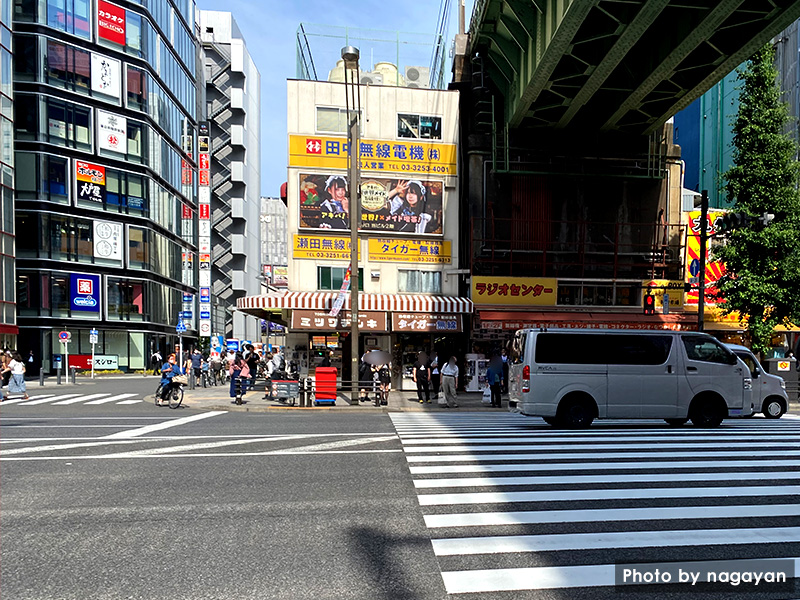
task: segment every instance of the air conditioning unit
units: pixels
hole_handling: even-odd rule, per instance
[[[430,88],[430,70],[428,67],[416,66],[407,66],[405,69],[405,77],[406,87],[413,88]]]
[[[360,84],[365,85],[383,85],[383,75],[378,72],[367,72],[361,74],[360,79]]]

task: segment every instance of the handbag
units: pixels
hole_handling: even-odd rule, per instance
[[[189,381],[187,376],[182,374],[179,374],[172,377],[172,382],[181,385],[188,385]]]

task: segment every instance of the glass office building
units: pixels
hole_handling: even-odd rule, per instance
[[[70,331],[70,364],[80,367],[91,352],[90,329],[99,331],[96,354],[107,358],[106,367],[130,371],[144,368],[154,350],[172,351],[178,319],[187,323],[189,343],[196,337],[197,243],[197,49],[194,32],[195,10],[193,0],[144,0],[115,3],[99,0],[15,0],[13,8],[14,54],[13,78],[16,186],[16,293],[20,351],[33,350],[42,360],[44,370],[51,370],[64,350],[58,333]],[[11,90],[6,84],[6,61],[3,55],[3,93]]]

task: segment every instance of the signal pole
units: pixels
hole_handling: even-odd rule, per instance
[[[702,190],[701,195],[700,243],[700,263],[698,287],[698,331],[704,332],[705,284],[705,279],[707,252],[707,227],[709,203],[707,190]]]

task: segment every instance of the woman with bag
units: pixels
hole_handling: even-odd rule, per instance
[[[230,398],[237,398],[236,382],[237,378],[250,378],[250,370],[247,363],[244,359],[242,353],[236,353],[233,362],[232,360],[229,367],[230,383]],[[241,393],[240,397],[244,397],[247,387],[247,382],[245,381],[240,383]]]
[[[18,352],[14,352],[11,359],[4,372],[9,372],[10,374],[8,393],[24,393],[23,399],[29,399],[26,390],[26,384],[24,379],[24,375],[26,370],[24,362]],[[9,400],[7,393],[2,399]]]

